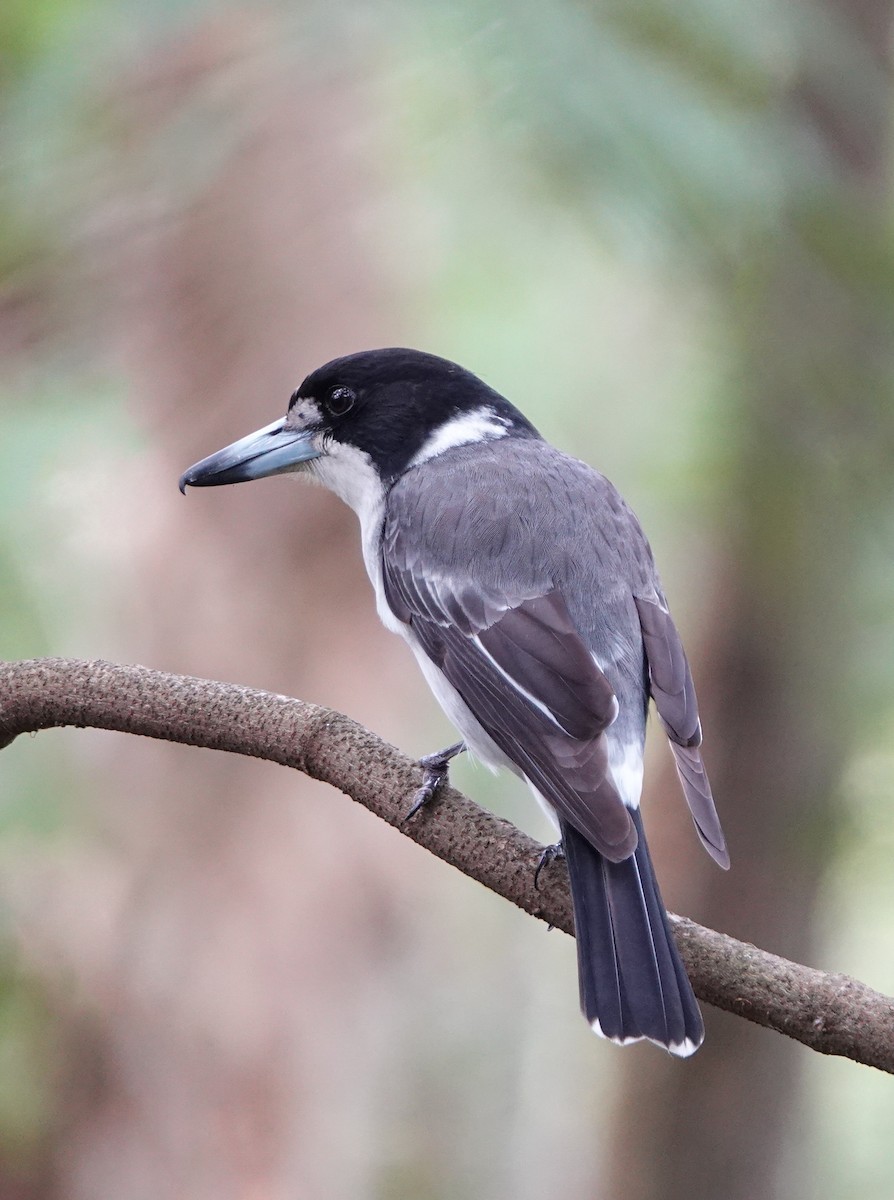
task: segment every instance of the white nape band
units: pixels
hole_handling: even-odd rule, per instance
[[[416,467],[452,448],[468,444],[497,439],[506,436],[509,430],[507,420],[498,416],[492,406],[484,406],[473,411],[460,414],[443,424],[430,435],[421,448],[409,463],[409,467]]]

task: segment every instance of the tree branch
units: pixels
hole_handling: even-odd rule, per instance
[[[96,727],[241,754],[277,762],[331,784],[443,860],[536,917],[573,935],[573,926],[566,871],[558,863],[542,874],[540,891],[532,885],[541,846],[507,822],[483,810],[452,787],[444,787],[437,802],[406,823],[402,821],[421,776],[417,765],[366,729],[339,713],[298,700],[229,684],[97,661],[41,659],[0,664],[0,749],[20,734],[61,726]],[[697,995],[704,1001],[789,1036],[822,1053],[843,1056],[894,1074],[894,1000],[845,975],[825,973],[791,962],[680,917],[672,916],[676,939]]]

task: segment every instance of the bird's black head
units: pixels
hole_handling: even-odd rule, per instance
[[[362,352],[334,360],[310,374],[292,396],[287,423],[295,412],[301,420],[316,418],[325,432],[324,441],[345,443],[368,455],[384,480],[393,480],[415,462],[450,445],[508,435],[536,436],[536,430],[516,408],[473,374],[446,359],[410,349],[392,348]]]
[[[333,360],[310,374],[293,394],[285,418],[196,464],[181,478],[181,488],[235,482],[302,469],[309,470],[355,508],[363,501],[358,491],[367,493],[370,473],[386,487],[408,469],[456,446],[505,437],[538,437],[537,431],[515,407],[468,371],[447,360],[411,349],[391,348],[363,352]]]

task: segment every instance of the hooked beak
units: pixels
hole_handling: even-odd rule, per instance
[[[295,470],[299,465],[321,456],[323,452],[314,443],[314,430],[297,430],[286,428],[286,418],[281,418],[268,426],[241,439],[205,458],[188,469],[179,480],[180,491],[185,494],[187,486],[201,487],[244,482]]]

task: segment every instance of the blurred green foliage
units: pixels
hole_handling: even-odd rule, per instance
[[[39,985],[22,972],[21,965],[7,949],[0,952],[0,1159],[3,1163],[7,1184],[18,1175],[26,1179],[40,1173],[41,1156],[46,1152],[53,1111],[53,1089],[57,1082],[57,1067],[53,1060],[54,1039],[54,1016],[48,1008]]]

